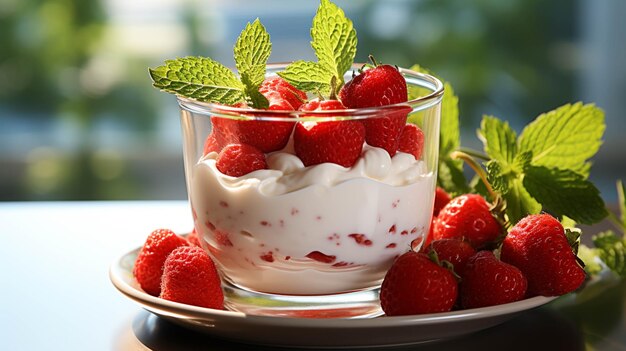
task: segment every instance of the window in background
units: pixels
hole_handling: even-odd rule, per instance
[[[189,55],[206,55],[232,66],[232,45],[245,23],[259,17],[269,30],[273,44],[272,62],[314,58],[309,42],[309,29],[318,1],[267,1],[101,0],[5,0],[0,3],[0,113],[0,200],[135,199],[186,199],[178,112],[173,96],[151,89],[146,67],[159,65],[166,58]],[[606,201],[614,200],[613,180],[625,177],[624,139],[620,136],[626,126],[621,114],[626,108],[626,22],[621,20],[626,13],[626,3],[619,0],[497,1],[421,0],[359,1],[337,0],[355,23],[359,39],[357,61],[365,61],[368,54],[374,54],[379,61],[407,67],[417,62],[453,84],[460,98],[464,145],[478,147],[475,131],[483,114],[491,114],[507,120],[517,130],[540,113],[573,101],[595,102],[607,112],[606,143],[596,158],[591,178],[599,184]]]

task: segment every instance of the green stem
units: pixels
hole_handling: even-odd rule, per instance
[[[461,147],[457,150],[459,151],[469,155],[473,157],[488,161],[492,159],[487,155],[486,154],[473,149],[462,147]]]
[[[494,191],[487,179],[486,173],[482,167],[476,161],[471,155],[462,151],[455,151],[450,154],[451,158],[456,159],[461,159],[471,167],[481,179],[491,197],[494,201],[498,198],[498,194]]]
[[[368,57],[369,59],[372,63],[375,68],[376,66],[377,68],[378,64],[377,62],[372,54],[369,54]]]

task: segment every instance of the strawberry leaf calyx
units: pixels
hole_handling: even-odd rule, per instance
[[[460,281],[461,279],[460,275],[456,273],[454,267],[453,263],[450,262],[446,260],[440,260],[437,253],[435,249],[430,249],[427,253],[428,258],[433,262],[439,266],[451,272],[454,277],[457,281]]]

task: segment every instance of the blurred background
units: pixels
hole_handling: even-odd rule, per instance
[[[160,65],[167,58],[203,54],[232,67],[232,45],[247,22],[259,17],[271,35],[273,50],[270,62],[315,58],[309,44],[309,30],[318,0],[131,0],[0,0],[0,201],[124,199],[186,199],[178,110],[173,96],[152,88],[147,68]],[[336,0],[355,24],[359,40],[357,61],[363,62],[371,52],[381,62],[408,67],[417,62],[452,84],[460,98],[462,146],[481,147],[475,133],[483,113],[506,119],[518,131],[539,114],[570,102],[594,102],[606,112],[605,143],[595,158],[590,178],[599,186],[606,201],[615,201],[614,181],[618,178],[626,179],[626,55],[626,1],[618,0],[541,1],[537,0],[384,0]]]

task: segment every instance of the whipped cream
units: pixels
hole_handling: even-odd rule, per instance
[[[405,153],[397,153],[393,158],[383,149],[364,145],[361,158],[350,168],[328,163],[305,167],[297,156],[285,151],[273,153],[267,156],[268,169],[255,171],[238,178],[222,174],[216,167],[216,153],[211,153],[191,168],[190,197],[198,232],[205,246],[212,255],[224,276],[234,284],[257,291],[284,294],[329,294],[369,288],[379,284],[394,258],[409,250],[411,242],[427,233],[431,218],[435,183],[434,174],[428,172],[424,163]]]

